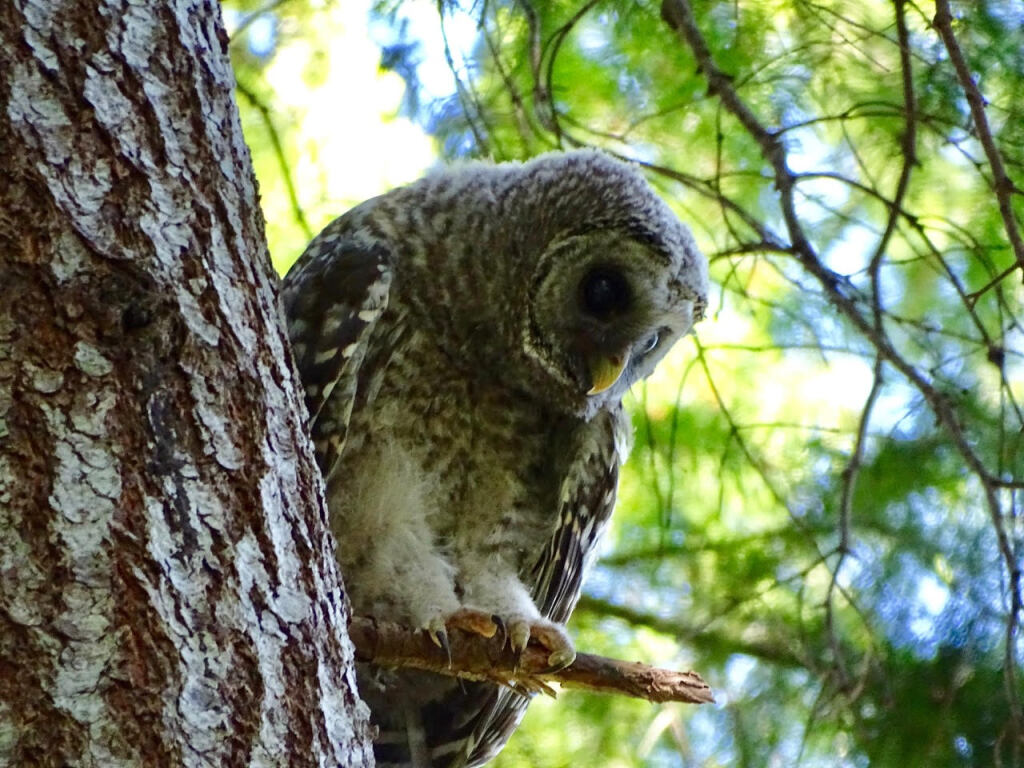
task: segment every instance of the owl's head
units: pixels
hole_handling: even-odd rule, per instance
[[[708,290],[707,263],[695,246],[691,234],[637,172],[629,166],[598,152],[585,151],[543,156],[523,167],[523,172],[534,177],[525,187],[532,190],[528,215],[535,223],[529,247],[534,253],[521,329],[522,348],[548,391],[571,410],[587,416],[609,404],[618,402],[633,383],[648,376],[662,357],[703,315]]]

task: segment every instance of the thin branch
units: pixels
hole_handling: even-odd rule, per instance
[[[695,647],[714,653],[725,647],[731,652],[740,653],[783,666],[809,669],[812,663],[809,659],[800,655],[798,646],[784,639],[776,640],[757,628],[748,625],[743,633],[717,630],[707,624],[700,626],[687,625],[681,620],[648,613],[639,610],[584,594],[578,603],[577,610],[592,613],[597,616],[617,618],[633,626],[643,627],[672,637],[684,639]]]
[[[442,38],[446,63],[453,76],[456,89],[456,94],[469,128],[473,135],[477,150],[482,154],[486,154],[490,151],[488,141],[494,137],[485,122],[477,99],[471,88],[467,88],[460,73],[460,68],[456,67],[445,23],[443,0],[438,0],[437,7],[439,26]],[[483,129],[477,124],[477,120],[484,122]]]
[[[431,642],[426,633],[408,629],[397,624],[354,616],[348,630],[356,649],[357,660],[382,666],[413,668],[470,680],[488,681],[528,693],[539,691],[554,694],[548,683],[558,683],[560,687],[633,697],[653,702],[713,703],[714,699],[710,688],[697,673],[674,671],[582,653],[578,654],[572,665],[557,672],[548,672],[547,653],[543,648],[530,644],[518,660],[501,635],[488,638],[458,629],[449,630],[450,656]]]
[[[1018,264],[1012,264],[990,280],[990,281],[980,288],[966,295],[968,306],[974,308],[979,298],[993,288],[1018,269],[1020,268]]]
[[[881,266],[891,238],[896,229],[898,220],[909,185],[912,168],[917,163],[916,150],[917,125],[916,120],[916,99],[913,86],[913,74],[910,53],[911,49],[904,11],[905,0],[896,0],[895,5],[904,98],[905,126],[901,141],[902,166],[887,218],[885,229],[870,260],[869,272],[871,277],[874,321],[879,334],[884,332],[880,282]],[[876,372],[880,371],[880,360],[876,364]]]
[[[936,12],[933,23],[949,55],[968,102],[979,140],[984,150],[993,174],[993,187],[1006,232],[1014,252],[1018,267],[1024,270],[1024,241],[1019,230],[1010,199],[1012,194],[1021,192],[1008,175],[988,122],[986,112],[986,102],[974,80],[952,27],[952,16],[948,0],[936,0]]]
[[[229,45],[235,45],[238,41],[242,39],[242,35],[249,26],[265,15],[272,12],[289,1],[287,0],[272,0],[263,6],[245,15],[236,28],[232,31]]]
[[[529,56],[530,66],[534,82],[539,83],[541,79],[541,69],[543,57],[543,49],[541,39],[540,22],[536,10],[528,0],[518,0],[526,18],[529,32]]]
[[[852,535],[853,503],[859,474],[862,467],[869,426],[875,406],[883,384],[883,371],[881,358],[876,356],[874,365],[872,386],[861,414],[853,450],[848,463],[842,474],[843,482],[838,521],[839,541],[836,548],[837,559],[833,568],[825,600],[825,624],[835,664],[844,691],[849,687],[848,671],[844,661],[835,622],[834,597],[839,584],[839,578],[845,561],[852,551]]]
[[[562,131],[559,121],[558,109],[554,99],[554,67],[560,48],[571,31],[590,10],[598,4],[598,0],[589,0],[545,42],[541,58],[546,57],[545,77],[543,86],[539,79],[535,82],[535,107],[542,124],[554,133],[559,146],[562,146]],[[547,112],[539,112],[542,105]]]
[[[307,240],[311,240],[314,234],[309,225],[299,200],[292,176],[290,163],[287,158],[277,129],[273,121],[269,107],[251,90],[240,82],[236,82],[236,89],[259,113],[267,131],[288,195],[294,218],[301,228]]]
[[[859,473],[862,467],[869,426],[875,405],[882,388],[883,380],[882,360],[876,357],[873,373],[873,382],[861,414],[856,435],[854,447],[847,465],[843,472],[843,486],[840,506],[839,523],[839,543],[837,549],[841,558],[834,569],[837,576],[843,559],[851,550],[851,538],[850,531],[853,512],[853,501]]]
[[[531,136],[542,136],[542,131],[535,125],[528,109],[513,79],[512,75],[505,66],[501,58],[499,47],[487,26],[481,24],[481,34],[487,46],[490,58],[502,82],[512,104],[515,117],[515,121],[524,144],[528,143]],[[499,28],[498,33],[499,40],[501,36]]]

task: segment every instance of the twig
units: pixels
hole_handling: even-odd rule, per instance
[[[854,445],[849,461],[842,474],[843,485],[838,518],[839,540],[836,550],[837,558],[832,571],[824,605],[825,609],[825,623],[835,664],[843,689],[847,690],[849,686],[848,673],[836,629],[834,602],[834,594],[839,586],[839,578],[845,561],[852,551],[852,536],[853,502],[859,476],[863,463],[870,421],[883,385],[883,370],[881,357],[876,355],[873,372],[872,386],[862,411]]]
[[[953,65],[968,102],[977,133],[993,173],[993,187],[1006,231],[1019,267],[1024,271],[1024,244],[1014,214],[1010,198],[1013,193],[1020,192],[1008,175],[988,122],[985,109],[985,100],[973,79],[952,27],[952,16],[948,0],[936,0],[936,13],[933,20],[933,25],[941,38]]]
[[[487,155],[491,151],[489,141],[493,139],[493,135],[485,121],[476,96],[466,85],[463,81],[460,70],[455,63],[446,28],[444,14],[444,4],[442,0],[438,0],[437,6],[439,25],[443,43],[446,63],[453,76],[457,96],[468,126],[473,135],[477,150],[483,155]],[[487,131],[486,135],[481,131],[481,127],[477,124],[478,120],[483,123],[483,130]]]
[[[236,81],[236,89],[258,112],[266,128],[287,192],[294,217],[297,223],[301,228],[307,240],[312,239],[313,233],[306,219],[292,176],[291,167],[286,155],[279,133],[274,123],[270,109],[259,97],[256,93],[241,83]]]
[[[542,132],[533,122],[529,111],[510,72],[501,59],[499,49],[491,32],[486,25],[481,25],[481,34],[487,46],[491,60],[505,88],[512,105],[518,129],[524,144],[529,143],[531,136],[541,136]],[[498,36],[501,37],[501,31],[498,27]]]
[[[896,21],[899,45],[904,102],[905,126],[901,141],[903,162],[884,230],[870,261],[869,271],[872,285],[872,304],[875,326],[879,333],[884,332],[880,276],[881,266],[898,221],[909,186],[912,168],[918,162],[916,152],[917,119],[909,36],[904,11],[905,0],[895,0]],[[880,372],[880,359],[876,364],[876,372]]]
[[[554,97],[554,67],[560,48],[572,30],[591,9],[598,4],[598,0],[587,0],[566,23],[556,30],[545,43],[542,52],[542,59],[546,56],[546,64],[545,79],[543,85],[538,79],[535,83],[535,108],[542,123],[555,134],[557,144],[562,147],[562,131],[559,121],[558,109]],[[544,114],[539,111],[542,106],[547,110]]]
[[[249,26],[262,17],[288,2],[288,0],[272,0],[263,6],[245,15],[238,25],[231,33],[230,45],[235,45],[238,41],[242,39],[242,34]]]
[[[584,611],[603,618],[614,618],[636,627],[640,627],[683,640],[698,649],[712,654],[727,646],[731,652],[743,654],[781,666],[799,669],[810,669],[813,661],[802,653],[798,646],[783,639],[778,642],[767,632],[761,631],[761,627],[747,626],[746,636],[738,637],[728,630],[715,628],[712,624],[718,620],[718,615],[698,624],[687,623],[679,619],[642,611],[614,602],[583,594],[577,606],[577,611]],[[807,572],[802,570],[797,577],[802,580],[806,577]],[[751,598],[756,600],[759,595]]]
[[[979,298],[1001,282],[1021,266],[1015,263],[1005,269],[980,288],[966,295],[969,307],[973,308]]]
[[[488,638],[452,628],[449,635],[450,657],[433,643],[425,633],[411,630],[397,624],[358,616],[352,619],[348,632],[356,648],[356,660],[384,666],[413,668],[466,679],[516,686],[516,680],[523,680],[528,691],[532,682],[557,683],[562,687],[628,696],[654,702],[710,703],[714,701],[710,688],[697,673],[674,671],[579,652],[573,665],[557,672],[547,672],[547,652],[542,648],[531,644],[522,655],[517,666],[515,656],[500,635]]]

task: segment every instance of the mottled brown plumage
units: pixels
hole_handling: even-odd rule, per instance
[[[285,279],[283,295],[296,360],[306,388],[313,438],[325,477],[339,561],[355,611],[424,628],[441,642],[446,619],[465,608],[500,617],[515,648],[534,636],[551,651],[552,664],[568,664],[574,652],[563,627],[578,597],[583,574],[614,503],[618,471],[629,439],[620,399],[702,315],[707,291],[706,265],[687,231],[633,169],[596,151],[546,155],[522,165],[472,164],[438,173],[361,205],[331,224],[316,238]],[[463,684],[430,674],[362,669],[358,681],[381,732],[375,747],[378,763],[429,766],[479,765],[498,751],[517,725],[529,698],[488,684]]]

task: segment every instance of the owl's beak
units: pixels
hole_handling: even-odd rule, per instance
[[[588,366],[592,384],[586,395],[595,395],[605,391],[615,384],[620,377],[626,365],[627,355],[594,355],[588,359]]]

